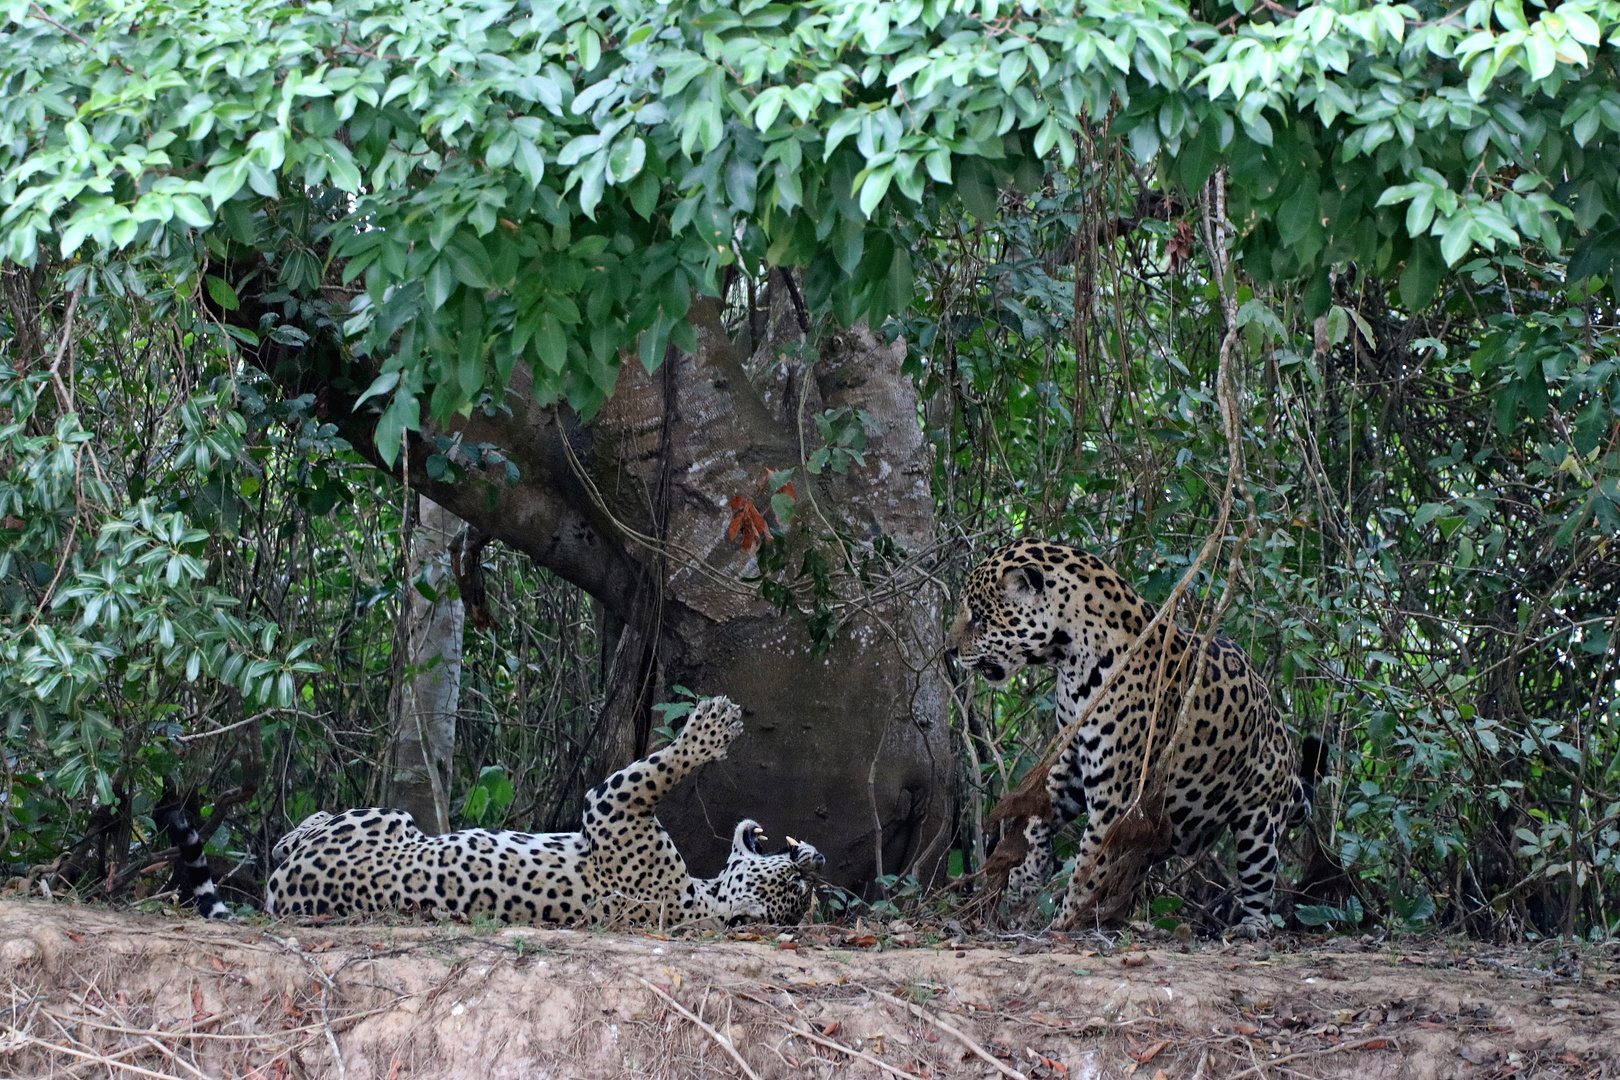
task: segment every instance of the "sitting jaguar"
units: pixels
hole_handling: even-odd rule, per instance
[[[1321,744],[1313,737],[1306,741],[1307,774],[1302,776],[1292,740],[1251,660],[1235,643],[1217,635],[1208,644],[1203,665],[1190,655],[1198,636],[1165,620],[1113,682],[1047,775],[1048,816],[1030,816],[1024,831],[1029,851],[1007,880],[1014,900],[1044,885],[1057,870],[1051,839],[1082,812],[1089,814],[1076,856],[1076,867],[1055,926],[1074,929],[1125,915],[1146,861],[1130,852],[1108,850],[1104,838],[1134,803],[1145,766],[1163,778],[1162,815],[1169,820],[1166,848],[1150,853],[1192,855],[1209,848],[1227,827],[1236,834],[1242,931],[1252,936],[1269,930],[1281,831],[1305,816],[1321,761]],[[1049,664],[1057,668],[1056,705],[1060,726],[1076,721],[1154,616],[1153,610],[1101,559],[1068,545],[1023,539],[998,549],[971,571],[947,645],[962,664],[1001,687],[1024,665]],[[1181,689],[1199,667],[1203,672],[1180,727]],[[1155,727],[1151,766],[1144,765],[1150,726]]]
[[[614,773],[587,793],[582,832],[535,834],[474,829],[433,836],[424,835],[405,811],[357,808],[336,814],[314,813],[278,842],[273,854],[280,862],[267,883],[265,911],[274,915],[341,915],[381,913],[416,907],[516,923],[589,924],[652,923],[664,926],[707,920],[795,922],[808,911],[812,895],[811,875],[826,862],[812,845],[791,841],[788,852],[768,856],[758,849],[764,832],[752,820],[738,824],[726,868],[716,879],[695,880],[654,814],[660,800],[699,764],[725,758],[728,745],[742,730],[741,709],[723,696],[698,702],[675,742]]]

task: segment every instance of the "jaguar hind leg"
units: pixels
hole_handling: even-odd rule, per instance
[[[650,818],[663,797],[696,768],[705,762],[724,759],[728,746],[742,731],[741,708],[725,697],[714,697],[698,702],[683,729],[673,743],[621,769],[591,789],[587,796],[583,830],[589,838],[607,817],[619,823],[626,815]]]
[[[723,759],[729,745],[742,730],[741,708],[723,696],[699,701],[675,742],[622,769],[592,789],[587,795],[582,830],[588,847],[587,866],[595,906],[593,917],[602,922],[624,919],[667,925],[700,913],[701,898],[674,843],[654,816],[659,802],[682,780],[704,762]]]
[[[1279,865],[1278,844],[1285,814],[1277,808],[1257,808],[1239,822],[1235,832],[1240,888],[1240,919],[1228,932],[1254,938],[1269,934],[1273,929],[1271,913]]]

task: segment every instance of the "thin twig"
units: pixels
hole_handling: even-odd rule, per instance
[[[1396,1046],[1395,1041],[1386,1037],[1373,1037],[1353,1042],[1328,1047],[1321,1050],[1293,1053],[1266,1063],[1269,1066],[1275,1067],[1297,1060],[1316,1058],[1350,1050],[1361,1049],[1374,1042],[1386,1042],[1392,1049]],[[1265,1076],[1264,1069],[1257,1065],[1233,1075],[1226,1080],[1240,1080],[1252,1076]]]
[[[31,5],[33,14],[38,18],[59,30],[66,35],[89,48],[94,48],[93,43],[50,16],[36,3]],[[112,57],[112,62],[127,73],[133,74],[133,70],[122,58]]]
[[[158,1050],[179,1066],[200,1080],[213,1080],[181,1057],[176,1050],[171,1049],[151,1035],[145,1035],[141,1037],[145,1043]]]
[[[224,1041],[245,1041],[252,1042],[285,1041],[288,1036],[322,1031],[324,1024],[311,1024],[260,1034],[231,1034],[202,1031],[195,1024],[172,1030],[160,1028],[139,1028],[99,1023],[84,1017],[67,1015],[45,1009],[46,1014],[77,1024],[111,1032],[136,1036],[153,1036],[161,1038],[209,1039]],[[403,995],[387,1005],[338,1017],[331,1020],[330,1025],[334,1027],[391,1011],[403,1002],[417,995]],[[208,1024],[219,1023],[219,1016],[214,1016],[202,1022]]]
[[[76,310],[82,291],[82,283],[70,294],[63,320],[63,331],[53,360],[48,370],[57,395],[59,407],[65,412],[71,411],[72,399],[60,376],[59,370],[71,344]]]
[[[323,719],[322,715],[294,709],[286,709],[274,708],[227,726],[193,734],[177,736],[176,741],[184,743],[220,735],[254,723],[279,713],[287,713],[309,719]]]
[[[981,1058],[1004,1075],[1017,1080],[1028,1080],[1025,1074],[1006,1065],[992,1055],[980,1044],[958,1029],[917,1005],[903,1000],[892,995],[867,987],[868,992],[879,998],[901,1007],[957,1039],[969,1050]]]
[[[684,1007],[669,994],[645,978],[632,974],[634,978],[660,997],[681,1015],[699,1027],[706,1033],[732,1057],[746,1076],[753,1080],[761,1080],[736,1049],[728,1038]]]
[[[780,1026],[798,1036],[807,1040],[866,1061],[889,1073],[907,1080],[922,1080],[917,1074],[904,1071],[860,1050],[845,1046],[835,1041],[821,1036],[782,1021],[776,1021]]]
[[[336,1040],[335,1033],[328,1017],[327,1002],[327,987],[322,985],[320,995],[320,1011],[325,1035],[336,1063],[340,1080],[346,1080],[346,1068],[340,1048]]]

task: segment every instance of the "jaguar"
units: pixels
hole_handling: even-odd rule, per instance
[[[700,764],[725,758],[728,746],[742,730],[741,708],[724,696],[699,701],[675,741],[609,776],[587,794],[581,832],[537,834],[469,829],[438,835],[425,835],[406,811],[366,808],[310,815],[275,845],[271,858],[278,863],[267,882],[265,909],[271,915],[331,916],[368,915],[416,909],[494,919],[502,923],[542,923],[566,926],[652,923],[663,927],[711,920],[793,923],[805,916],[813,899],[813,879],[826,860],[811,844],[790,840],[786,852],[765,854],[763,829],[751,819],[737,824],[726,868],[714,879],[694,879],[655,813],[661,799]],[[207,878],[193,887],[200,898],[213,892]],[[228,914],[221,903],[203,914]]]
[[[946,646],[959,662],[999,688],[1029,664],[1056,668],[1056,712],[1063,729],[1084,718],[1046,775],[1044,795],[1024,817],[1022,860],[1010,868],[1006,887],[1015,903],[1046,884],[1058,870],[1053,841],[1058,831],[1084,813],[1086,820],[1056,927],[1084,928],[1122,918],[1151,858],[1109,841],[1110,831],[1146,800],[1158,820],[1147,856],[1194,855],[1210,848],[1228,828],[1234,834],[1239,874],[1238,930],[1252,937],[1268,931],[1279,866],[1278,842],[1285,827],[1304,821],[1321,769],[1323,746],[1313,735],[1302,744],[1305,767],[1265,683],[1244,650],[1223,635],[1209,638],[1199,659],[1200,636],[1166,619],[1126,658],[1156,614],[1118,572],[1097,556],[1067,544],[1025,539],[1000,547],[970,571]],[[1184,711],[1182,686],[1191,686],[1191,700]]]

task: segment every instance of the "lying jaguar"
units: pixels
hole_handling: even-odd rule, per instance
[[[1146,861],[1105,847],[1105,836],[1135,800],[1153,726],[1152,764],[1163,777],[1162,810],[1168,816],[1168,849],[1185,856],[1207,849],[1228,827],[1235,833],[1240,881],[1241,930],[1252,936],[1269,930],[1281,832],[1308,808],[1322,759],[1320,740],[1306,739],[1307,770],[1303,778],[1290,735],[1271,700],[1269,689],[1241,648],[1219,635],[1209,642],[1202,663],[1190,655],[1198,636],[1167,622],[1159,626],[1105,692],[1047,776],[1051,815],[1029,817],[1024,833],[1029,851],[1007,880],[1015,899],[1045,884],[1057,869],[1051,841],[1058,830],[1085,811],[1088,818],[1057,926],[1068,929],[1121,917]],[[947,645],[964,665],[999,687],[1027,664],[1050,664],[1057,668],[1057,719],[1064,727],[1079,719],[1155,614],[1116,571],[1095,556],[1067,545],[1022,539],[994,552],[970,573]],[[1170,735],[1181,711],[1181,691],[1194,669],[1203,672],[1183,721]]]
[[[812,878],[826,860],[812,845],[790,840],[786,852],[767,856],[760,849],[764,831],[750,819],[737,825],[727,866],[715,879],[694,879],[654,813],[660,800],[700,763],[725,758],[728,745],[742,730],[741,709],[723,696],[698,702],[676,741],[617,772],[588,792],[582,832],[535,834],[474,829],[433,836],[422,834],[408,813],[385,809],[354,809],[337,814],[315,813],[280,840],[272,853],[279,862],[267,885],[265,910],[272,915],[342,915],[383,913],[412,907],[494,918],[504,923],[598,924],[651,923],[663,926],[710,920],[796,924],[808,911],[813,895]],[[214,896],[211,881],[196,884],[198,899]],[[223,903],[203,912],[225,914]]]

